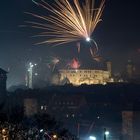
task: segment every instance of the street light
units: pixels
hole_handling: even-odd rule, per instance
[[[109,131],[106,131],[105,134],[107,137],[109,135]]]
[[[4,128],[3,130],[2,128],[2,140],[8,140],[8,130]]]
[[[57,135],[55,133],[53,136],[53,139],[57,139]]]
[[[96,137],[94,136],[89,136],[89,140],[96,140]]]
[[[104,140],[107,140],[108,135],[109,137],[110,132],[105,129],[107,128],[104,128]]]
[[[43,131],[43,129],[40,129],[40,133],[44,132]]]

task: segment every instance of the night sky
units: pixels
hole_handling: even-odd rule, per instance
[[[50,55],[61,57],[61,59],[72,59],[73,57],[77,57],[76,47],[75,43],[73,43],[58,47],[52,47],[45,45],[39,46],[33,45],[40,40],[35,38],[31,38],[35,30],[29,30],[24,28],[20,28],[19,25],[23,25],[25,20],[30,19],[30,17],[24,14],[25,11],[34,12],[44,12],[37,8],[35,4],[30,0],[2,0],[0,4],[0,67],[11,71],[8,75],[8,86],[19,84],[23,84],[26,70],[26,66],[29,61],[38,62],[42,58],[44,62]],[[102,17],[103,21],[98,25],[92,37],[95,39],[98,44],[100,50],[100,54],[102,55],[104,59],[111,60],[113,64],[113,69],[114,73],[123,71],[128,59],[131,59],[136,64],[136,68],[140,69],[140,17],[140,0],[107,0],[105,9]],[[80,57],[83,64],[86,63],[90,66],[93,60],[90,59],[89,52],[84,50],[86,48],[83,48],[83,52],[81,49]],[[49,1],[53,3],[53,0]]]

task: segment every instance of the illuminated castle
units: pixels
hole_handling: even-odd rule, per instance
[[[58,71],[60,72],[60,81],[63,81],[64,79],[68,79],[71,84],[75,85],[88,84],[86,85],[95,84],[107,84],[105,83],[110,81],[110,75],[108,71],[98,70],[91,70],[81,69],[79,70],[62,70]]]
[[[91,85],[92,84],[107,84],[105,83],[110,82],[112,81],[111,76],[111,62],[107,62],[107,70],[100,70],[84,69],[76,69],[64,70],[66,69],[59,70],[60,78],[60,83],[65,83],[62,81],[67,81],[65,82],[70,83],[74,85],[78,85],[76,86],[83,84]]]

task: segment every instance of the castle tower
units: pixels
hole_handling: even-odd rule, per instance
[[[134,66],[131,60],[128,60],[128,63],[126,67],[127,74],[128,78],[132,78],[134,71]]]
[[[107,61],[106,63],[107,67],[107,70],[110,74],[110,78],[112,75],[112,62],[111,61]]]

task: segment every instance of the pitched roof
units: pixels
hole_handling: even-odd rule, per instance
[[[9,73],[4,70],[0,68],[0,73],[4,74]]]

